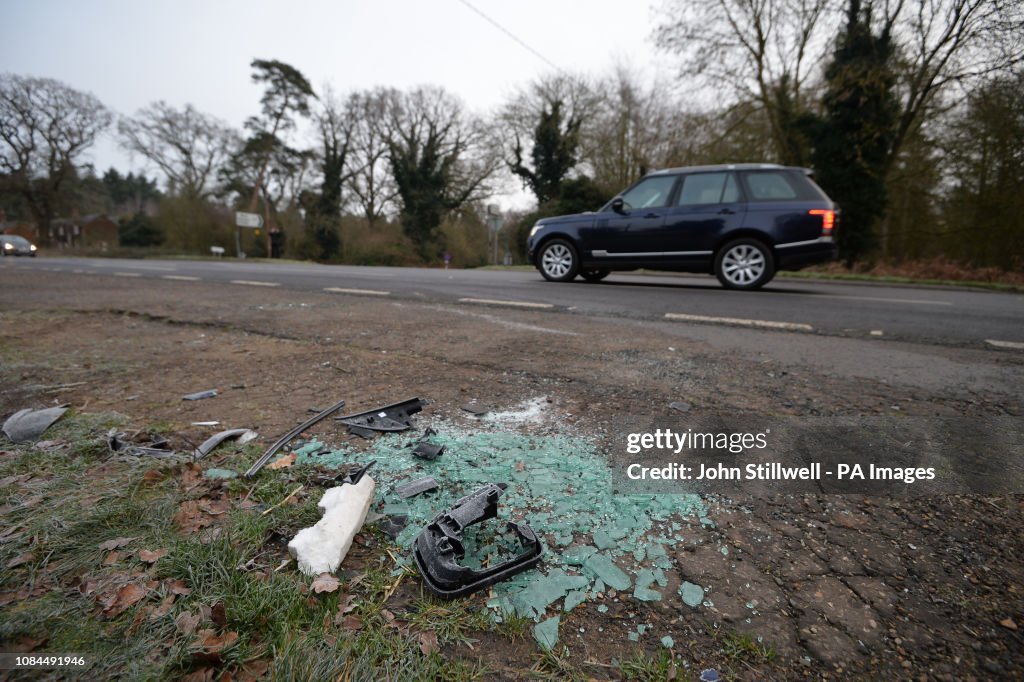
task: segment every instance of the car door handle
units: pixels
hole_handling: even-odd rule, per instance
[[[643,217],[646,219],[658,218],[660,215],[656,213],[650,213],[646,215]]]
[[[728,208],[722,208],[717,214],[732,215],[736,213],[732,210]]]

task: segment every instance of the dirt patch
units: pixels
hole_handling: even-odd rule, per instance
[[[417,395],[433,401],[423,417],[440,416],[479,428],[600,437],[622,413],[668,415],[672,401],[685,401],[694,414],[821,415],[899,413],[911,415],[1021,415],[1021,396],[952,385],[933,392],[824,373],[794,363],[762,362],[721,352],[709,344],[665,335],[638,322],[394,301],[226,286],[212,294],[206,285],[135,280],[129,288],[118,278],[2,273],[4,289],[20,295],[6,298],[0,309],[0,414],[67,401],[80,412],[115,412],[126,416],[127,428],[154,428],[196,445],[219,428],[252,427],[263,444],[342,397],[353,412]],[[560,616],[561,661],[543,660],[541,666],[565,665],[596,678],[621,676],[620,663],[636,653],[651,659],[665,651],[680,669],[714,667],[739,679],[814,677],[1012,678],[1024,669],[1021,633],[1001,623],[1024,624],[1024,567],[1019,560],[1024,512],[1022,498],[949,497],[899,501],[865,497],[808,495],[762,500],[708,500],[705,516],[679,518],[685,543],[671,551],[662,600],[646,602],[613,590]],[[445,656],[474,661],[482,656],[498,678],[525,674],[524,659],[536,655],[530,625],[523,640],[481,630],[477,644],[447,646]],[[245,495],[213,496],[214,506],[192,491],[171,514],[179,533],[211,533]],[[419,586],[406,581],[390,595],[386,607],[395,614],[419,597]],[[255,571],[270,574],[284,555],[282,537],[275,538]],[[358,449],[361,442],[326,423],[318,431],[326,442]],[[492,408],[491,420],[476,421],[459,408],[474,399]],[[705,598],[689,607],[676,592],[684,582],[702,587]],[[368,541],[356,548],[357,565],[384,554],[384,547]],[[186,402],[181,396],[211,388],[219,393],[213,398]],[[487,597],[478,594],[469,603],[484,610]],[[188,487],[189,469],[173,474]],[[201,421],[218,421],[219,427],[195,426]],[[225,463],[214,455],[204,468]],[[294,504],[313,499],[304,491]]]

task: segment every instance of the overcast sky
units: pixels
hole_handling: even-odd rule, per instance
[[[0,69],[17,74],[50,77],[92,93],[118,114],[127,115],[160,98],[178,107],[187,102],[236,126],[258,111],[261,89],[250,80],[252,58],[279,59],[301,70],[317,90],[327,83],[340,92],[382,85],[403,88],[420,84],[438,84],[461,97],[470,108],[483,114],[497,106],[518,87],[555,69],[473,10],[473,6],[562,70],[596,75],[609,72],[616,63],[624,63],[649,74],[670,72],[670,58],[655,51],[651,35],[659,2],[598,0],[518,0],[512,3],[495,0],[181,0],[171,3],[130,0],[1,0],[0,17],[4,38],[0,43]],[[109,136],[90,155],[100,171],[113,164],[122,170],[144,168],[143,160],[129,158]]]

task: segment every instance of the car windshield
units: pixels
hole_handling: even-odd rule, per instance
[[[23,237],[10,235],[6,235],[2,237],[2,240],[10,243],[19,248],[26,248],[30,246],[30,243],[25,239]]]

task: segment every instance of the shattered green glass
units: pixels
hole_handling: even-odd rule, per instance
[[[419,439],[407,433],[383,435],[368,443],[365,451],[342,449],[326,450],[316,439],[297,449],[297,463],[335,467],[377,460],[369,474],[377,483],[373,511],[385,515],[407,515],[408,523],[395,542],[408,552],[416,536],[434,516],[487,482],[505,482],[509,486],[499,501],[499,518],[466,528],[464,565],[479,568],[505,561],[521,551],[514,535],[506,530],[506,521],[526,520],[542,539],[545,551],[540,565],[493,586],[488,605],[497,621],[514,614],[540,622],[533,632],[542,646],[552,647],[558,638],[558,616],[540,621],[560,599],[565,613],[611,589],[622,592],[633,588],[633,597],[646,602],[663,598],[655,587],[668,585],[665,572],[673,566],[667,550],[680,543],[678,516],[695,515],[706,519],[704,507],[698,495],[613,494],[611,475],[606,459],[586,439],[567,436],[542,436],[503,432],[472,432],[441,422],[433,423],[438,433],[428,440],[446,447],[444,454],[432,462],[411,456],[411,446]],[[438,489],[403,500],[393,491],[396,486],[429,475],[438,481]]]

